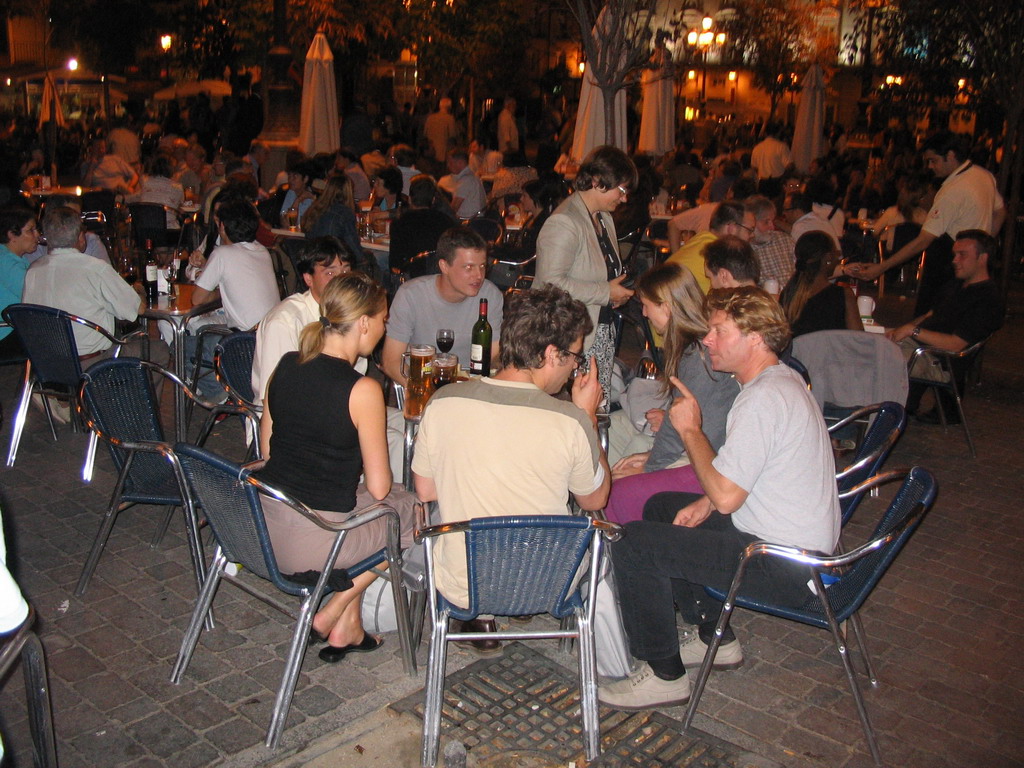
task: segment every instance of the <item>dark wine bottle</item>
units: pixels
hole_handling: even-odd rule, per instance
[[[471,350],[470,371],[472,375],[486,376],[490,375],[490,359],[492,340],[492,329],[488,319],[488,299],[482,298],[479,305],[479,317],[472,329],[471,340]]]
[[[144,284],[147,300],[152,302],[157,300],[158,294],[157,273],[158,269],[153,248],[152,241],[147,239],[146,244]]]

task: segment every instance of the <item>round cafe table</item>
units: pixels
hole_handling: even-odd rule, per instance
[[[147,301],[146,310],[141,314],[147,319],[164,320],[171,324],[173,335],[172,344],[174,373],[181,381],[186,382],[186,362],[184,348],[184,343],[188,322],[193,318],[221,307],[221,300],[218,298],[198,304],[193,303],[192,298],[195,286],[191,284],[175,284],[175,296],[159,295],[155,301]],[[175,435],[178,442],[187,441],[187,426],[184,415],[186,410],[185,395],[179,388],[175,388],[174,410],[175,418]]]

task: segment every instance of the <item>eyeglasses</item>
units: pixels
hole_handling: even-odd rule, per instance
[[[36,224],[31,224],[21,230],[20,234],[25,235],[34,234],[38,234],[39,230]]]
[[[748,233],[751,234],[754,232],[754,228],[746,226],[745,224],[739,223],[737,225]]]
[[[581,354],[563,348],[560,351],[566,355],[571,356],[575,361],[577,369],[585,372],[589,365],[588,360]]]
[[[620,193],[624,197],[628,197],[629,191],[628,189],[621,185],[617,185],[616,188]]]

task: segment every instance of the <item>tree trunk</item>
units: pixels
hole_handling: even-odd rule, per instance
[[[765,126],[774,121],[778,105],[781,99],[781,93],[769,92],[770,104],[770,110],[768,118],[765,124]]]
[[[600,86],[604,107],[605,133],[604,144],[618,146],[617,141],[615,119],[615,101],[617,90],[613,87],[608,87]]]

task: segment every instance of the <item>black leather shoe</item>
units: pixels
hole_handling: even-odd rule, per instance
[[[451,634],[458,634],[462,632],[497,632],[495,619],[482,620],[478,619],[468,621],[453,620],[451,627]],[[492,639],[484,640],[456,641],[469,644],[478,655],[485,656],[498,655],[502,650],[502,645],[500,641]]]

